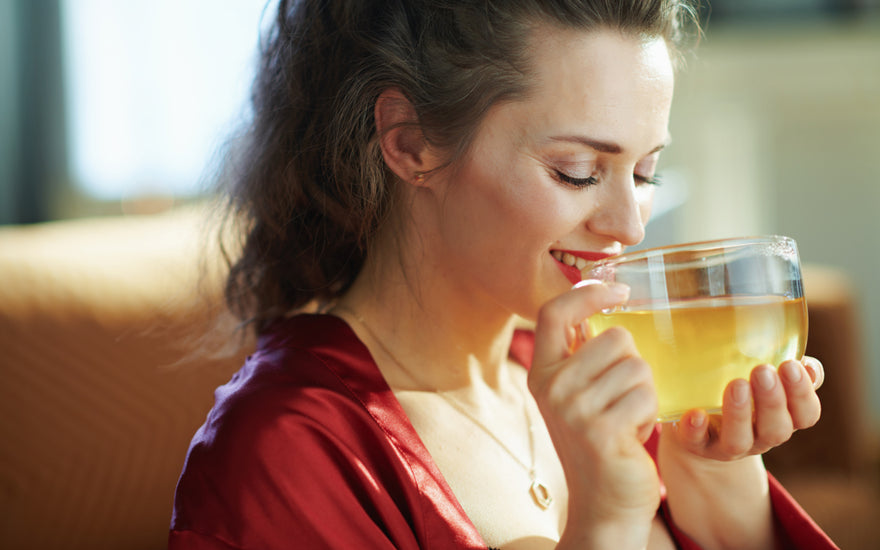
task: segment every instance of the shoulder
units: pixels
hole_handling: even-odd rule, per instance
[[[368,353],[341,320],[324,316],[299,316],[279,324],[261,338],[257,350],[229,382],[215,390],[215,403],[206,422],[193,439],[193,448],[215,449],[226,459],[253,460],[276,455],[261,453],[267,445],[279,451],[288,445],[293,456],[303,450],[306,444],[315,440],[345,434],[350,426],[357,425],[362,429],[374,423],[366,403],[386,387]],[[245,446],[249,451],[240,456],[234,451]]]
[[[387,388],[371,360],[346,333],[347,326],[341,320],[297,319],[262,338],[257,351],[228,383],[216,390],[216,404],[192,441],[175,496],[172,528],[233,535],[227,532],[229,522],[248,521],[250,533],[298,533],[300,528],[313,528],[319,518],[307,518],[315,509],[338,510],[340,515],[357,510],[390,508],[388,489],[408,490],[410,475],[375,415],[383,406],[383,386]],[[282,519],[287,527],[279,530],[277,521]]]

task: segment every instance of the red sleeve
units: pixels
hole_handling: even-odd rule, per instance
[[[837,545],[830,539],[774,477],[769,475],[770,494],[779,540],[779,546],[787,550],[813,550],[838,549]]]

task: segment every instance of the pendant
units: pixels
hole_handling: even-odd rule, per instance
[[[542,509],[545,510],[549,508],[553,501],[548,489],[544,484],[537,479],[533,478],[529,491],[536,504]]]

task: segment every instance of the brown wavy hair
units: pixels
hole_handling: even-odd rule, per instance
[[[522,98],[530,85],[527,48],[531,33],[538,25],[579,29],[611,28],[638,36],[664,37],[673,52],[681,52],[686,28],[697,28],[694,5],[683,0],[280,0],[271,28],[261,41],[259,66],[251,94],[252,116],[238,148],[229,156],[225,169],[226,228],[234,227],[234,247],[225,249],[229,270],[224,295],[231,311],[259,334],[271,321],[312,304],[333,300],[350,287],[362,266],[373,236],[392,212],[396,179],[382,161],[373,114],[378,95],[395,86],[412,102],[421,132],[430,144],[448,153],[449,164],[463,155],[487,110],[497,102]]]

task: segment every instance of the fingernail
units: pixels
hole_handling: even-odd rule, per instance
[[[749,397],[749,386],[747,383],[739,382],[734,384],[732,389],[731,396],[734,404],[739,405],[744,405],[748,401]]]
[[[766,367],[758,369],[755,375],[758,386],[765,391],[770,391],[776,386],[776,377],[771,369]]]
[[[596,279],[586,279],[580,281],[573,286],[574,289],[604,283],[600,280]]]
[[[824,383],[825,375],[823,367],[820,362],[816,364],[808,363],[804,363],[804,366],[809,369],[808,373],[810,377],[812,384],[814,390],[818,390]]]
[[[701,412],[694,414],[690,416],[690,425],[694,428],[701,428],[704,424],[706,419],[706,415]]]
[[[608,286],[611,292],[622,300],[626,300],[629,296],[630,292],[630,288],[628,285],[621,283],[609,283]]]
[[[630,292],[630,287],[624,283],[612,282],[607,282],[596,279],[585,279],[575,284],[572,288],[576,289],[588,286],[597,285],[605,285],[608,290],[618,299],[621,301],[628,299]]]
[[[799,383],[803,377],[803,370],[800,365],[794,362],[787,362],[781,366],[781,374],[789,384]]]

